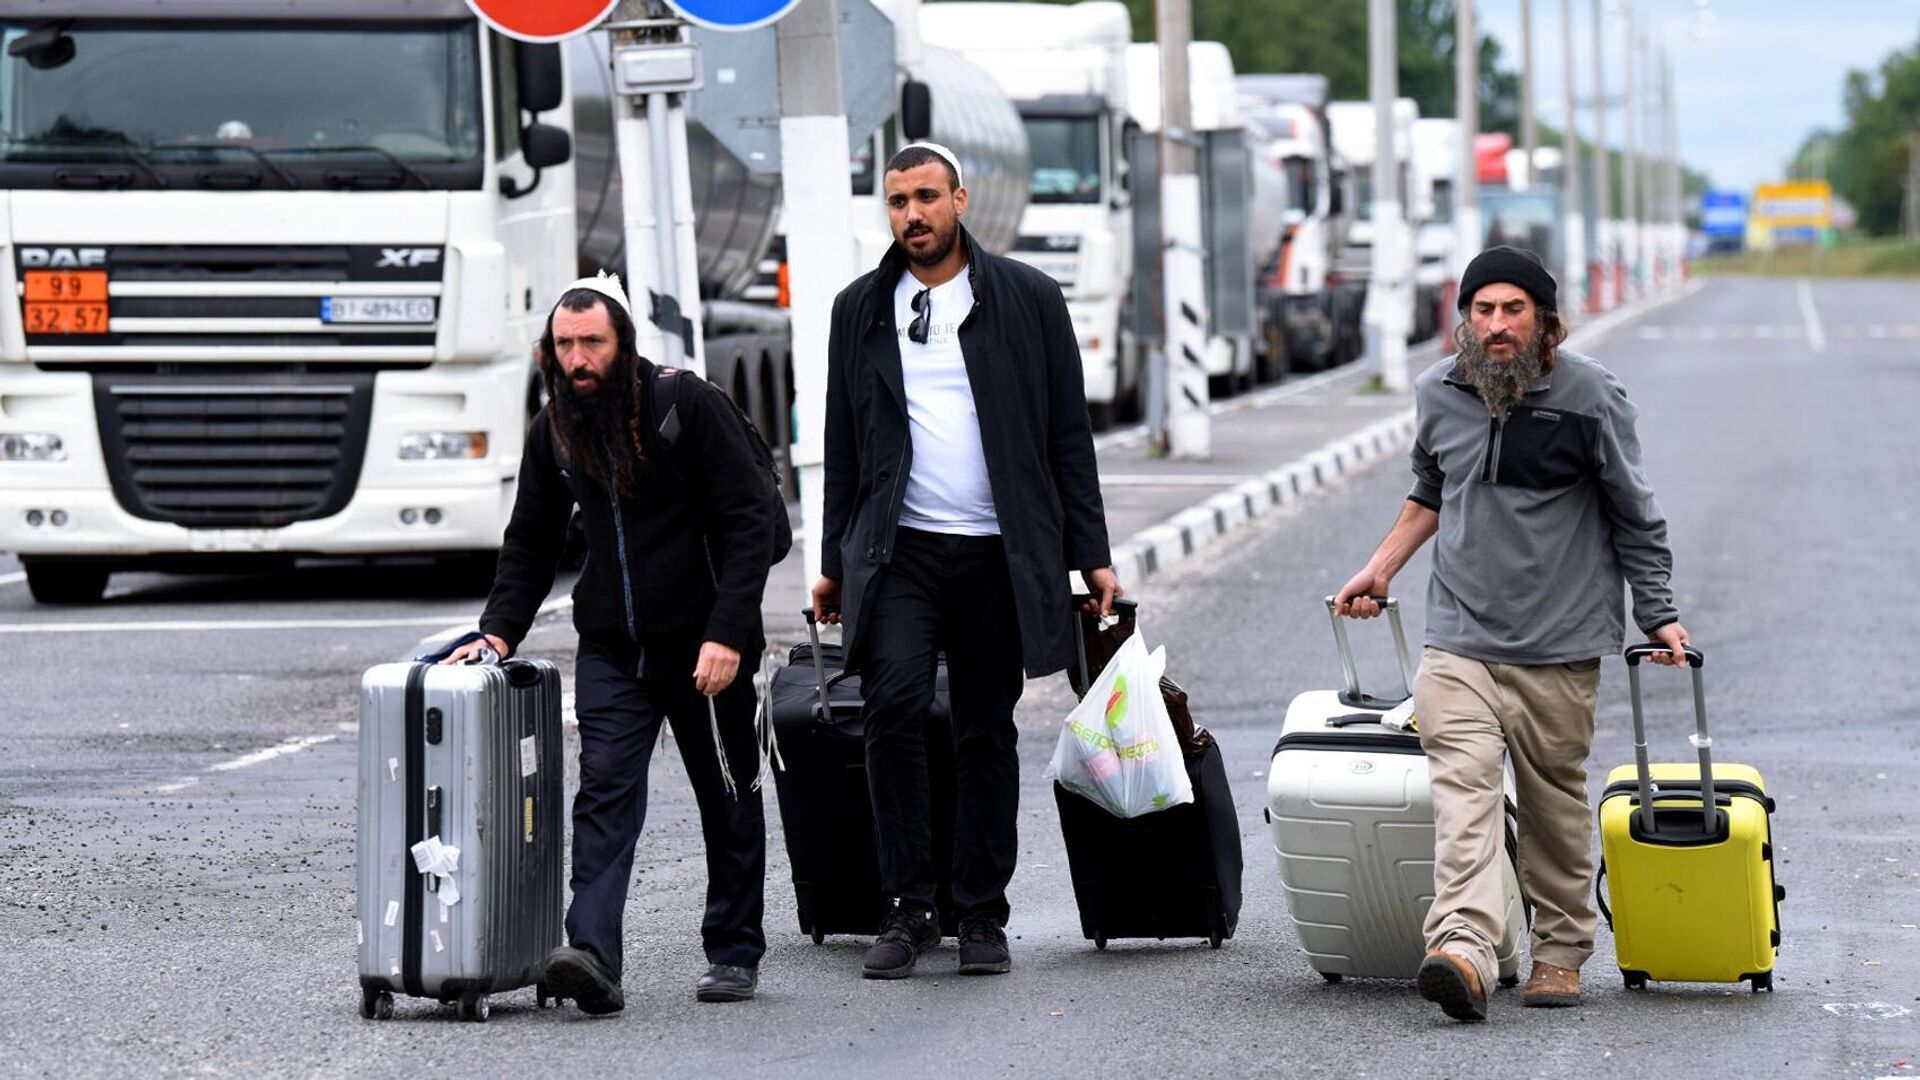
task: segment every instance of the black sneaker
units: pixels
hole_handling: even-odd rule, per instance
[[[939,942],[941,935],[933,912],[903,908],[897,902],[883,922],[878,939],[865,956],[862,973],[864,977],[878,979],[904,979],[912,974],[919,955]]]
[[[697,981],[695,997],[699,1002],[730,1002],[747,1001],[754,997],[757,985],[757,969],[743,966],[715,964]]]
[[[548,994],[557,999],[572,1000],[581,1011],[590,1015],[603,1015],[620,1012],[624,1007],[624,994],[620,985],[591,952],[563,945],[550,954],[541,977]]]
[[[985,975],[1007,973],[1012,966],[1005,933],[998,921],[989,916],[976,916],[963,920],[959,930],[959,975]]]

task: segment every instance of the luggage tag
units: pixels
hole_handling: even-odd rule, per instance
[[[1380,724],[1384,727],[1400,731],[1417,732],[1416,719],[1414,713],[1414,700],[1410,697],[1381,716]]]

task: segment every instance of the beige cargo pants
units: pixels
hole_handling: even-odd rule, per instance
[[[1496,948],[1503,935],[1503,760],[1510,757],[1516,783],[1520,883],[1534,910],[1532,953],[1534,960],[1577,971],[1592,952],[1596,920],[1591,898],[1593,871],[1585,763],[1591,748],[1599,673],[1599,658],[1562,664],[1520,665],[1489,663],[1426,647],[1415,687],[1415,717],[1429,762],[1435,818],[1435,899],[1424,925],[1426,948],[1457,954],[1474,964],[1489,992],[1496,978]]]

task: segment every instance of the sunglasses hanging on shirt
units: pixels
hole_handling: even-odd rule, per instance
[[[921,290],[911,298],[910,307],[915,316],[907,329],[907,335],[911,341],[917,344],[924,344],[928,343],[931,306],[930,287]]]

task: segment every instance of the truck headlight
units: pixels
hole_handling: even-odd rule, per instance
[[[481,459],[487,456],[489,441],[486,432],[429,431],[408,433],[400,439],[398,455],[401,460]]]
[[[28,432],[24,433],[0,433],[0,462],[54,462],[65,461],[67,457],[62,440],[57,434]]]

